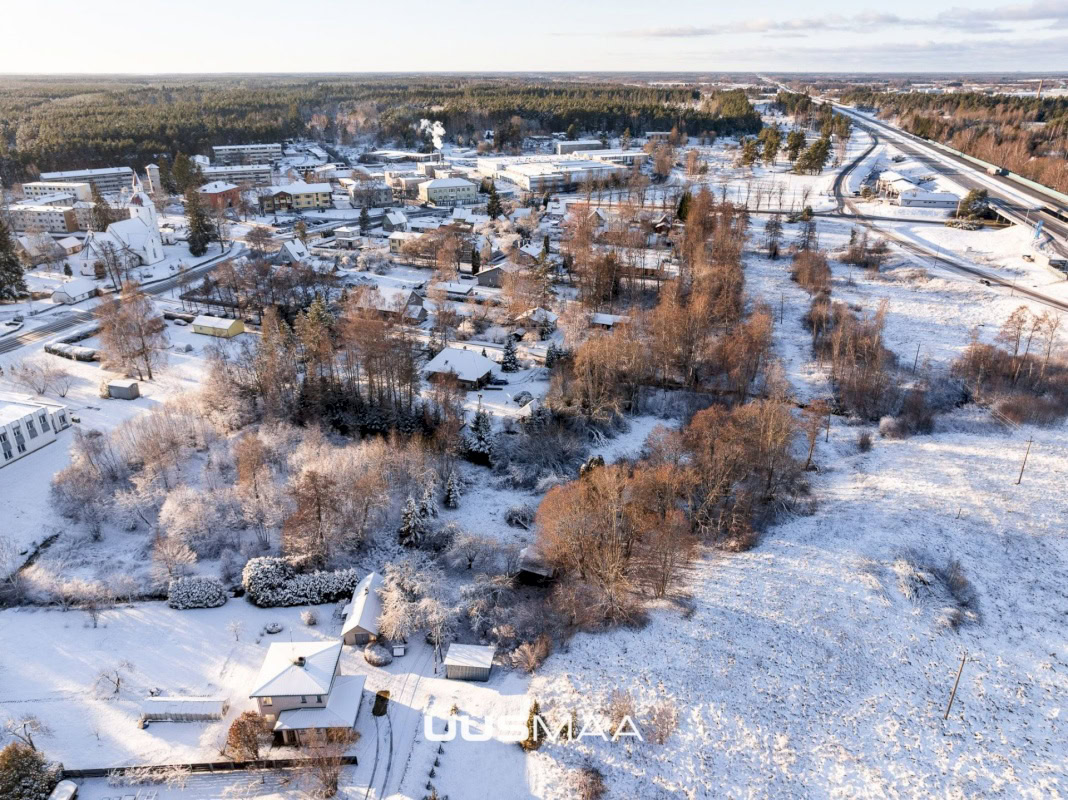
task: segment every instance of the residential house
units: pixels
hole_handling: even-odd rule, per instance
[[[479,285],[484,287],[501,288],[505,280],[507,275],[516,275],[522,272],[523,268],[513,261],[504,261],[499,263],[482,267],[475,277]]]
[[[343,646],[341,641],[325,642],[280,642],[271,644],[249,697],[256,702],[258,711],[272,727],[278,741],[283,744],[300,744],[303,736],[310,731],[335,732],[352,730],[355,724],[363,696],[364,676],[340,676],[340,658]]]
[[[205,315],[199,315],[192,321],[192,328],[195,333],[223,338],[233,338],[245,331],[243,320],[239,319],[229,319]]]
[[[304,242],[297,238],[284,241],[278,253],[279,260],[283,263],[293,264],[302,263],[310,257],[308,249]]]
[[[316,183],[310,184],[303,181],[294,182],[266,190],[258,197],[262,213],[276,213],[280,211],[298,211],[330,208],[333,204],[331,187],[329,183]]]
[[[468,390],[481,388],[490,381],[496,363],[472,350],[449,347],[442,350],[424,366],[424,372],[430,380],[437,380],[447,376],[453,376],[460,386]]]
[[[464,283],[457,281],[446,281],[433,284],[432,288],[444,291],[448,299],[459,301],[465,301],[471,298],[474,288],[474,284],[470,283]]]
[[[65,304],[75,304],[96,295],[98,288],[96,282],[88,278],[83,277],[70,280],[62,284],[53,291],[51,297],[55,302]]]
[[[29,401],[19,399],[15,396],[3,394],[0,398],[0,468],[5,466],[55,441],[59,432],[69,427],[71,423],[67,408],[62,405],[40,400]]]
[[[67,252],[47,233],[34,233],[17,237],[15,241],[16,254],[20,262],[27,268],[51,261],[62,259]]]
[[[402,211],[393,209],[387,211],[382,220],[382,229],[388,232],[405,232],[409,230],[409,222],[407,217]]]
[[[359,292],[357,302],[358,307],[367,310],[374,311],[384,316],[396,318],[408,323],[417,324],[427,319],[427,311],[424,305],[423,298],[413,291],[408,289],[384,286],[375,287],[366,287]]]

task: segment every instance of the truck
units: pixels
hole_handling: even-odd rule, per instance
[[[994,176],[1003,176],[1008,174],[1007,170],[1004,168],[992,165],[987,167],[986,171],[989,175]]]

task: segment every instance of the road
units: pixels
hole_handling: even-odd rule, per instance
[[[1068,302],[1051,296],[1008,280],[924,247],[894,232],[878,226],[873,218],[868,218],[841,189],[848,175],[861,164],[879,143],[878,135],[868,127],[867,131],[872,138],[872,144],[859,156],[852,161],[836,176],[833,187],[839,214],[844,217],[857,220],[865,227],[877,232],[883,237],[894,242],[901,247],[929,261],[933,261],[958,273],[1010,289],[1010,291],[1033,299],[1060,311],[1068,311]]]
[[[1063,214],[1066,210],[1053,199],[1036,190],[1002,177],[976,174],[979,167],[958,156],[933,148],[924,140],[882,121],[860,114],[851,108],[834,103],[834,108],[852,119],[856,125],[872,134],[893,134],[895,147],[908,154],[932,170],[952,180],[967,190],[986,190],[989,196],[1024,215],[1029,213],[1030,219],[1043,221],[1044,230],[1053,236],[1054,247],[1061,255],[1068,256],[1068,224],[1047,211],[1045,207],[1059,208]],[[1020,195],[1027,198],[1034,204],[1030,206],[1022,205],[1019,200]]]
[[[55,312],[55,318],[24,333],[0,339],[0,355],[12,352],[24,346],[46,339],[53,335],[92,321],[94,317],[93,311],[70,307]],[[180,280],[207,274],[224,261],[240,256],[244,249],[244,244],[234,242],[229,250],[180,274],[143,287],[144,293],[152,295],[160,295],[178,286]]]

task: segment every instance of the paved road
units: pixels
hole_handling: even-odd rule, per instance
[[[848,176],[872,151],[878,145],[878,135],[869,128],[867,130],[873,141],[871,146],[844,168],[835,179],[833,187],[839,213],[844,217],[858,220],[866,227],[877,232],[883,237],[893,241],[903,248],[927,260],[935,262],[956,272],[1008,288],[1012,292],[1029,297],[1060,311],[1068,311],[1068,302],[1020,285],[996,275],[961,262],[917,244],[893,231],[878,227],[871,218],[865,218],[862,212],[842,190],[842,186]]]
[[[1042,219],[1044,228],[1054,239],[1054,248],[1062,255],[1068,255],[1068,224],[1047,211],[1045,207],[1059,208],[1063,214],[1066,210],[1053,199],[1036,190],[1002,177],[976,175],[977,166],[955,155],[934,149],[925,141],[880,120],[874,120],[849,108],[835,104],[835,108],[848,116],[860,127],[875,135],[879,133],[893,133],[895,137],[893,144],[932,170],[949,178],[966,189],[986,190],[991,197],[1018,211],[1022,216],[1030,211],[1030,219]],[[1019,195],[1027,197],[1032,203],[1030,209],[1019,202]],[[1039,211],[1029,210],[1039,206]],[[1004,190],[997,189],[1000,184]]]
[[[0,339],[0,354],[5,354],[93,320],[95,316],[91,310],[70,307],[49,314],[50,320],[23,333]],[[195,277],[208,273],[224,261],[241,255],[244,249],[243,244],[235,243],[228,251],[178,275],[143,287],[144,293],[152,295],[160,295],[176,287],[182,278]]]

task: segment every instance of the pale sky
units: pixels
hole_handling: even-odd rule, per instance
[[[968,8],[939,0],[900,0],[880,3],[818,0],[805,4],[780,0],[723,3],[704,0],[458,0],[454,2],[367,0],[166,0],[4,0],[5,33],[0,51],[0,73],[136,73],[456,71],[714,71],[747,70],[808,71],[1068,71],[1068,0],[1038,0],[1015,3],[983,2]]]

